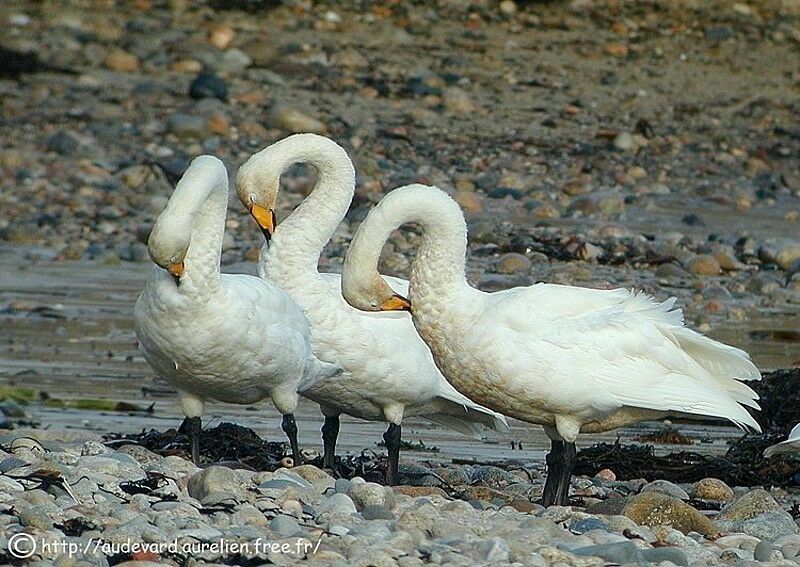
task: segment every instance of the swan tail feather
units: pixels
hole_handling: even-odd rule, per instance
[[[343,372],[342,368],[337,365],[321,361],[314,357],[309,357],[304,370],[303,377],[298,387],[298,393],[304,392],[321,381],[339,376]]]
[[[505,416],[472,402],[466,397],[463,401],[439,397],[437,401],[438,411],[422,415],[422,417],[445,427],[475,438],[480,438],[484,429],[489,429],[506,434],[510,432]]]

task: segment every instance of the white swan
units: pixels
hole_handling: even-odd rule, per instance
[[[800,422],[792,429],[787,439],[769,447],[764,452],[764,456],[769,457],[781,454],[800,454]]]
[[[340,274],[318,273],[319,256],[347,212],[354,193],[355,178],[352,163],[344,150],[328,138],[311,134],[299,134],[283,139],[251,157],[241,168],[237,177],[237,194],[261,227],[268,239],[262,250],[259,273],[288,292],[305,311],[312,325],[312,347],[318,358],[340,365],[344,370],[343,376],[311,387],[303,395],[319,403],[325,418],[323,429],[324,465],[332,469],[341,413],[368,420],[390,422],[384,437],[389,454],[388,484],[395,483],[399,453],[402,418],[410,416],[420,416],[465,433],[478,434],[477,423],[505,432],[509,430],[503,417],[472,402],[450,386],[435,366],[430,351],[418,336],[408,315],[404,313],[366,314],[350,307],[341,297]],[[318,177],[314,190],[287,219],[274,228],[274,209],[282,174],[291,164],[304,161],[316,168]],[[406,293],[408,282],[394,278],[385,278],[398,293]]]
[[[220,274],[220,259],[228,197],[228,178],[225,166],[216,157],[202,156],[194,160],[177,185],[168,203],[152,229],[148,242],[151,258],[161,269],[154,269],[134,307],[136,330],[144,356],[159,375],[180,391],[181,405],[189,426],[193,461],[199,462],[199,434],[205,399],[241,404],[251,404],[268,397],[283,416],[282,427],[289,438],[295,463],[300,461],[294,412],[298,402],[298,391],[339,372],[336,366],[318,361],[311,352],[309,323],[300,308],[281,290],[257,277],[244,275]]]
[[[412,184],[389,193],[360,225],[347,255],[342,280],[344,298],[362,310],[410,309],[418,332],[432,350],[437,364],[454,387],[474,400],[504,414],[543,426],[553,445],[547,461],[550,468],[543,498],[546,505],[566,502],[578,433],[607,431],[626,424],[676,414],[726,418],[740,426],[761,429],[743,405],[757,408],[757,394],[738,380],[759,379],[760,374],[744,351],[713,341],[683,326],[681,310],[673,309],[674,299],[658,304],[647,296],[620,289],[607,291],[542,283],[489,294],[470,287],[465,278],[466,226],[461,208],[441,189]],[[379,276],[376,267],[383,246],[392,231],[406,223],[417,223],[422,229],[421,241],[411,269],[409,301],[401,301]]]

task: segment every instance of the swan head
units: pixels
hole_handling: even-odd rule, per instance
[[[240,168],[236,181],[237,196],[258,225],[266,241],[270,241],[276,225],[275,210],[282,171],[282,167],[276,167],[271,160],[263,159],[270,156],[256,154],[252,157]]]
[[[352,277],[348,277],[348,270],[344,269],[342,283],[342,294],[346,301],[352,306],[359,310],[372,312],[387,311],[411,311],[411,304],[409,300],[393,290],[377,272],[366,281],[358,280]]]
[[[178,285],[185,270],[185,260],[191,240],[191,223],[188,219],[172,218],[168,215],[162,213],[152,230],[148,239],[148,248],[151,259],[159,266],[167,271],[175,280]]]

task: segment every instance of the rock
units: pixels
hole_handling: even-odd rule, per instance
[[[317,512],[333,515],[349,515],[357,513],[356,507],[352,499],[347,494],[341,493],[335,493],[323,501],[317,508]]]
[[[732,247],[728,246],[719,246],[714,252],[714,257],[718,262],[721,268],[726,271],[733,271],[743,269],[744,265],[738,260]]]
[[[500,257],[497,266],[497,271],[504,274],[521,273],[528,273],[531,268],[531,262],[525,255],[517,253],[507,253]]]
[[[369,62],[364,55],[354,49],[347,49],[334,53],[331,57],[331,63],[336,66],[356,70],[363,70],[369,68]]]
[[[790,242],[782,245],[776,254],[775,261],[783,270],[789,270],[796,262],[800,261],[800,243],[794,242]]]
[[[225,101],[228,96],[228,88],[225,81],[213,73],[200,73],[191,81],[188,92],[191,98],[199,99],[208,97],[215,98]]]
[[[213,493],[221,493],[242,494],[242,482],[235,472],[227,467],[212,466],[192,475],[189,479],[187,488],[190,495],[200,501],[204,499],[209,495]]]
[[[629,52],[628,46],[622,43],[618,42],[608,42],[604,47],[604,51],[606,54],[614,57],[623,58],[627,56]]]
[[[772,544],[767,541],[761,541],[755,548],[753,553],[755,561],[764,562],[771,561],[774,548]]]
[[[518,9],[516,2],[513,0],[501,0],[498,6],[500,13],[507,17],[513,16],[517,13]]]
[[[670,496],[684,501],[689,500],[689,496],[687,492],[678,486],[666,480],[657,480],[643,486],[640,492],[656,492]]]
[[[272,519],[269,525],[270,530],[284,537],[290,537],[302,533],[302,529],[296,520],[287,516],[279,515]]]
[[[252,60],[246,53],[239,49],[232,48],[225,51],[214,69],[230,74],[241,74],[252,64]]]
[[[569,528],[573,533],[580,534],[595,530],[602,530],[609,531],[609,524],[598,518],[589,517],[574,521],[570,524]]]
[[[727,484],[720,480],[715,478],[706,478],[695,483],[692,488],[692,497],[697,499],[726,502],[732,500],[734,496],[734,492]]]
[[[616,480],[616,475],[612,470],[608,469],[603,469],[595,475],[595,478],[608,482],[612,482]]]
[[[53,151],[61,155],[73,155],[77,153],[82,143],[80,137],[74,132],[67,130],[59,130],[47,138],[45,143],[46,147],[49,151]]]
[[[576,555],[583,556],[599,557],[607,562],[620,565],[636,562],[638,557],[637,548],[633,542],[627,541],[604,544],[594,545],[573,549],[572,553]]]
[[[701,254],[694,257],[685,266],[688,271],[694,274],[708,276],[716,276],[720,274],[721,270],[721,266],[715,257],[710,255]]]
[[[638,524],[646,526],[670,526],[684,533],[695,532],[708,536],[716,535],[719,531],[711,520],[681,500],[656,492],[645,492],[626,498],[607,500],[587,507],[586,512],[592,514],[614,515],[619,514],[626,516]]]
[[[478,550],[486,561],[490,564],[508,564],[510,559],[511,549],[504,539],[497,537],[492,537],[491,539],[485,540],[479,543]]]
[[[780,505],[769,493],[762,489],[755,489],[741,496],[723,508],[717,517],[718,520],[725,521],[731,521],[746,520],[754,518],[764,513],[771,512],[784,511]]]
[[[659,547],[651,549],[643,549],[639,550],[639,554],[640,558],[649,564],[656,565],[666,562],[680,566],[689,566],[689,559],[686,552],[676,547]]]
[[[350,480],[344,478],[340,478],[335,480],[334,489],[336,493],[342,493],[346,494],[350,489],[352,484]]]
[[[453,195],[454,199],[464,211],[471,213],[481,213],[484,209],[484,204],[480,197],[474,191],[460,190]]]
[[[624,211],[624,201],[620,194],[608,192],[596,192],[576,197],[569,205],[570,212],[580,212],[585,215],[599,214],[606,215],[621,213]]]
[[[134,55],[121,49],[114,49],[105,57],[104,62],[105,66],[111,70],[123,72],[133,72],[139,70],[139,59]]]
[[[327,132],[327,128],[324,123],[294,108],[283,105],[275,105],[270,114],[269,122],[272,127],[288,131],[294,133],[301,133],[308,132],[321,134]]]
[[[175,113],[168,118],[168,130],[180,138],[199,138],[210,134],[210,127],[207,119],[194,115],[182,113]]]
[[[385,505],[366,505],[363,509],[361,513],[365,520],[373,520],[377,519],[394,520],[396,515]]]
[[[465,114],[474,112],[478,109],[468,93],[459,87],[448,87],[442,94],[442,101],[445,109],[451,112],[459,114]]]
[[[361,510],[369,505],[394,507],[394,499],[391,495],[391,489],[375,483],[367,482],[363,483],[355,483],[351,485],[348,494],[355,504],[357,509]]]
[[[635,145],[635,140],[632,134],[628,132],[620,132],[613,138],[612,145],[616,148],[620,150],[626,151],[634,149]]]
[[[762,489],[756,489],[747,493],[725,506],[717,517],[716,522],[720,529],[731,532],[741,532],[764,540],[773,541],[779,537],[791,534],[799,534],[800,530],[790,514],[783,509],[768,492]]]
[[[45,505],[36,505],[24,508],[17,512],[21,525],[43,531],[52,529],[54,523],[50,516],[50,508]]]
[[[416,498],[427,496],[439,496],[445,498],[447,497],[447,493],[441,488],[433,486],[421,486],[399,485],[393,487],[393,492]]]
[[[800,533],[797,525],[789,513],[782,510],[779,512],[767,512],[747,520],[718,520],[716,522],[720,529],[732,532],[739,532],[751,535],[763,540],[773,541],[779,537],[786,535]]]
[[[112,451],[102,443],[98,441],[87,441],[82,444],[81,449],[81,456],[90,456],[103,455],[107,454]]]
[[[312,484],[319,481],[330,481],[333,485],[334,479],[328,473],[319,468],[309,464],[304,464],[292,468],[291,472],[296,475]]]
[[[236,34],[234,29],[227,25],[218,25],[209,30],[208,39],[210,43],[219,49],[224,49],[228,47],[235,37]]]

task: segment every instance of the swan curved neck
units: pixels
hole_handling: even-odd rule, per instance
[[[467,285],[465,275],[465,258],[467,246],[467,228],[461,209],[447,194],[437,188],[414,184],[399,188],[389,193],[368,216],[359,228],[347,256],[355,261],[352,269],[356,274],[378,273],[378,263],[383,246],[393,231],[404,224],[411,223],[417,224],[422,230],[422,238],[412,265],[410,281],[410,295],[419,298],[430,290],[440,294]]]
[[[316,135],[312,140],[301,139],[294,143],[288,143],[280,147],[280,153],[271,158],[279,160],[281,173],[296,163],[305,163],[314,167],[317,173],[316,183],[310,195],[284,220],[275,229],[269,249],[266,267],[272,277],[280,277],[317,271],[320,255],[347,212],[353,197],[355,186],[355,173],[351,160],[343,149],[334,142]],[[294,142],[292,136],[285,141]]]
[[[189,245],[185,257],[185,272],[181,279],[179,289],[184,292],[192,293],[212,289],[219,283],[221,253],[225,227],[228,197],[228,180],[227,171],[222,162],[209,156],[202,156],[195,159],[177,185],[165,209],[159,217],[153,230],[162,233],[156,238],[169,246],[188,236]]]

